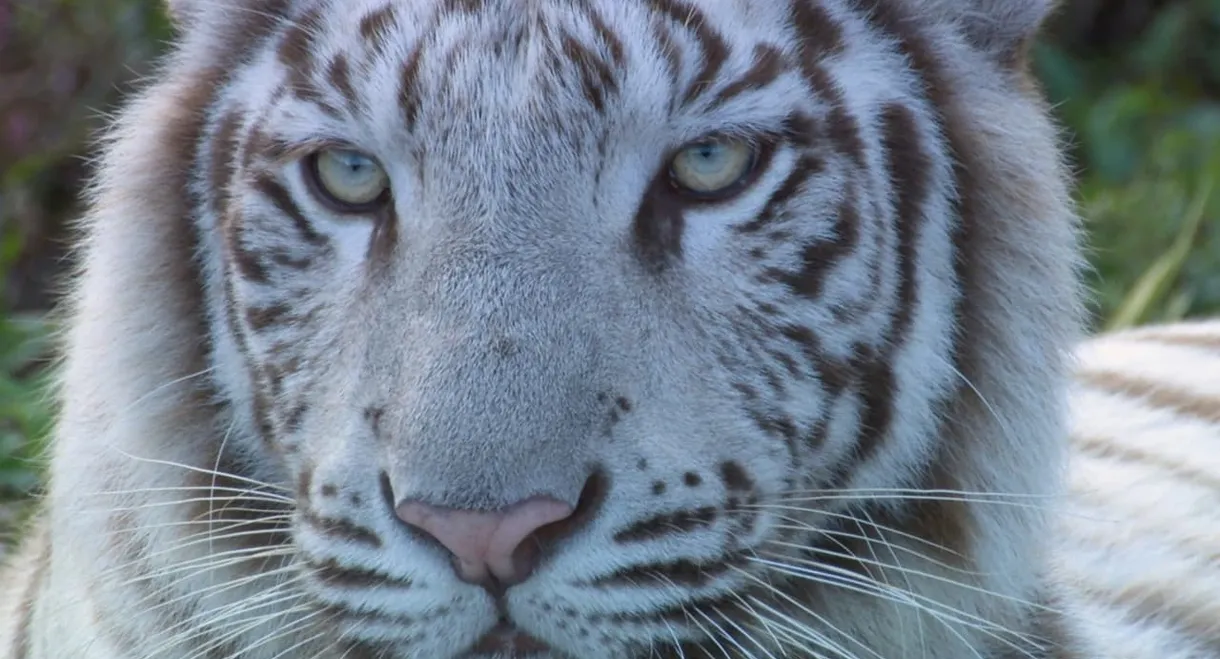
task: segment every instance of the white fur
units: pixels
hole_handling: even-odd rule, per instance
[[[857,124],[866,169],[819,141],[824,164],[770,229],[741,233],[798,163],[798,149],[783,145],[753,187],[731,201],[686,212],[682,257],[659,272],[644,265],[631,233],[640,201],[665,151],[718,130],[773,131],[796,110],[824,121],[832,108],[793,67],[765,89],[722,104],[671,108],[703,66],[699,40],[681,21],[659,19],[640,2],[587,2],[621,44],[624,61],[603,112],[594,111],[571,67],[553,67],[547,52],[567,36],[605,60],[615,55],[583,12],[562,2],[494,0],[479,14],[433,21],[439,2],[394,2],[398,19],[372,48],[360,35],[362,21],[386,0],[291,0],[276,35],[316,5],[324,17],[310,46],[320,98],[339,114],[283,90],[294,81],[275,49],[278,37],[234,64],[232,28],[274,2],[173,0],[184,36],[161,81],[126,111],[114,134],[86,225],[83,269],[71,312],[47,515],[50,563],[30,628],[32,659],[186,659],[199,644],[182,629],[230,638],[236,659],[344,656],[340,635],[393,644],[392,657],[457,658],[497,622],[496,605],[481,588],[457,580],[443,552],[409,534],[382,501],[378,478],[385,473],[397,498],[494,509],[539,493],[575,503],[594,463],[612,477],[601,514],[562,543],[531,579],[509,590],[503,606],[519,627],[555,646],[557,657],[642,657],[675,640],[705,640],[754,656],[932,657],[992,659],[995,636],[1030,634],[1028,601],[1049,588],[1068,611],[1060,644],[1089,659],[1109,656],[1113,633],[1141,658],[1185,659],[1208,642],[1164,628],[1117,622],[1119,607],[1080,593],[1160,587],[1130,557],[1173,567],[1173,597],[1198,617],[1217,607],[1201,554],[1213,540],[1188,530],[1215,494],[1150,473],[1101,470],[1086,450],[1073,477],[1073,506],[1092,511],[1091,495],[1188,544],[1167,548],[1156,539],[1124,555],[1115,528],[1075,522],[1074,508],[1049,528],[1067,435],[1067,354],[1078,333],[1075,224],[1052,125],[1009,66],[1050,7],[1013,0],[926,0],[910,18],[948,86],[940,108],[927,99],[912,64],[847,0],[822,2],[846,46],[822,64]],[[860,345],[879,349],[900,285],[897,202],[888,171],[882,109],[893,102],[909,110],[930,188],[913,249],[919,302],[893,356],[893,422],[878,451],[849,474],[845,490],[909,488],[933,471],[970,501],[941,515],[962,517],[964,556],[918,540],[932,529],[885,530],[869,554],[877,589],[807,586],[805,602],[748,595],[753,617],[647,617],[698,598],[740,594],[759,582],[800,583],[811,566],[795,549],[818,538],[811,529],[777,541],[785,525],[823,525],[850,508],[843,492],[818,490],[867,432],[861,396],[835,398],[782,326],[811,327],[831,359],[847,360]],[[393,183],[398,239],[388,256],[370,257],[373,220],[336,214],[312,196],[297,163],[216,141],[234,115],[239,139],[256,126],[286,145],[339,139],[381,162]],[[246,461],[243,477],[268,484],[265,497],[293,498],[305,472],[313,486],[289,530],[294,544],[262,554],[192,527],[183,488],[219,465],[218,455]],[[1217,427],[1080,391],[1074,433],[1180,462]],[[750,70],[758,42],[799,58],[786,3],[691,0],[730,51],[711,88],[720,89]],[[717,475],[725,460],[739,464],[754,481],[759,513],[751,531],[735,531],[725,520],[641,543],[615,542],[617,532],[659,514],[723,504],[728,494]],[[859,194],[860,246],[824,272],[820,298],[807,300],[759,275],[801,268],[804,246],[834,238],[837,204],[849,190]],[[1215,376],[1164,366],[1185,353],[1144,343],[1137,335],[1087,345],[1083,361],[1218,395]],[[734,550],[750,559],[693,587],[648,583],[593,587],[590,582],[642,564],[716,561]],[[412,584],[342,590],[311,580],[306,556]],[[956,200],[976,193],[973,282],[956,281]],[[195,606],[180,628],[167,627],[132,586],[141,577],[160,576],[161,594]],[[304,270],[269,267],[265,282],[239,275],[231,239],[250,252],[312,261]],[[956,130],[965,138],[986,189],[956,190],[946,139]],[[281,184],[325,247],[314,246],[253,182],[262,176]],[[422,38],[417,125],[407,126],[400,103],[403,68]],[[824,444],[787,446],[749,413],[786,418],[804,436],[827,419]],[[347,521],[379,536],[380,546],[337,538],[302,520],[305,512]],[[196,115],[206,136],[189,163],[173,161],[170,136]],[[283,369],[282,388],[265,399],[276,445],[259,437],[257,400],[267,368]],[[321,76],[339,54],[348,58],[358,110]],[[954,328],[976,321],[964,339],[980,363],[960,374],[952,355]],[[295,319],[259,331],[243,312],[286,304]],[[181,264],[183,231],[197,232],[202,291]],[[329,626],[320,602],[380,615]],[[189,168],[196,206],[183,209],[183,190],[167,186],[176,168]],[[199,86],[223,61],[225,83],[203,107]],[[19,612],[0,608],[0,652],[7,652]],[[656,28],[681,57],[674,90]],[[215,189],[216,161],[237,163],[225,190]],[[124,571],[133,548],[116,541],[144,544],[149,562]],[[120,647],[106,628],[118,624],[143,647]],[[1144,440],[1151,431],[1182,434],[1173,447]],[[529,38],[497,51],[502,34],[530,29]],[[765,304],[778,310],[764,322],[741,311]],[[620,395],[631,403],[609,424],[609,407]],[[270,559],[258,569],[222,556]],[[381,405],[376,437],[365,410]],[[702,475],[700,487],[682,485],[687,471]],[[21,562],[45,551],[31,541]],[[317,496],[323,482],[344,496]],[[1123,489],[1134,477],[1147,496]],[[743,403],[742,386],[761,394]]]

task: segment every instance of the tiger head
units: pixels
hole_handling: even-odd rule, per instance
[[[290,543],[304,598],[344,640],[395,657],[897,656],[920,637],[937,657],[966,657],[1018,643],[1035,593],[1044,497],[1055,492],[1065,349],[1076,333],[1075,229],[1054,129],[1026,70],[1026,51],[1050,4],[1012,0],[169,0],[182,34],[164,79],[192,85],[181,191],[196,234],[213,380],[234,421],[223,441],[250,478],[292,487]]]

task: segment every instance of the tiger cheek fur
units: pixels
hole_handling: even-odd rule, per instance
[[[91,655],[48,637],[21,642],[18,657],[187,658],[200,643],[223,657],[440,657],[565,657],[900,656],[918,642],[939,658],[996,657],[1031,649],[1045,511],[1037,505],[995,505],[986,494],[1037,498],[1057,492],[1067,351],[1078,332],[1075,227],[1053,131],[1024,74],[1023,50],[1049,8],[1041,2],[852,0],[745,2],[706,0],[465,1],[175,0],[182,42],[158,83],[127,113],[101,179],[65,373],[65,410],[53,473],[52,512],[84,492],[115,504],[80,517],[51,513],[51,531],[117,538],[99,559],[57,546],[51,572],[107,574],[80,604],[48,603],[99,638]],[[751,152],[739,184],[719,197],[681,189],[675,158],[690,144],[744,144]],[[389,194],[354,211],[319,193],[318,153],[347,158],[333,176],[384,175]],[[146,380],[110,392],[94,386],[90,370],[144,371]],[[127,327],[124,312],[159,304],[171,320]],[[198,498],[174,496],[175,467],[190,473]],[[127,621],[104,601],[161,613]],[[140,388],[190,381],[146,403]],[[980,493],[976,499],[903,496],[927,491]],[[147,421],[114,420],[136,404]]]

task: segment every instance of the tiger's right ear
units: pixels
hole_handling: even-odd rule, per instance
[[[166,10],[171,20],[176,27],[181,28],[189,27],[195,20],[199,11],[198,0],[165,0]]]
[[[1002,64],[1015,67],[1025,67],[1027,50],[1040,31],[1043,24],[1058,7],[1062,0],[921,0],[925,9],[933,9],[943,18],[955,22],[972,45]]]

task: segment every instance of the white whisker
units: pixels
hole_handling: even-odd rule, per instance
[[[171,467],[194,473],[212,476],[218,475],[224,478],[246,482],[258,486],[278,490],[292,494],[292,490],[285,486],[268,483],[240,475],[224,472],[217,472],[213,470],[171,461],[136,456],[117,448],[111,449],[132,460],[143,463],[161,466]]]
[[[732,570],[759,585],[770,595],[781,598],[801,612],[822,624],[832,631],[856,645],[876,659],[884,659],[870,648],[841,630],[824,617],[789,595],[773,587],[770,583],[747,571],[735,566],[729,566]],[[806,638],[820,647],[833,652],[845,659],[855,659],[855,655],[842,646],[823,634],[818,633],[807,625],[802,625],[793,620],[787,615],[777,611],[755,597],[750,600],[756,605],[766,609],[778,619],[790,621],[790,630],[801,630]]]

